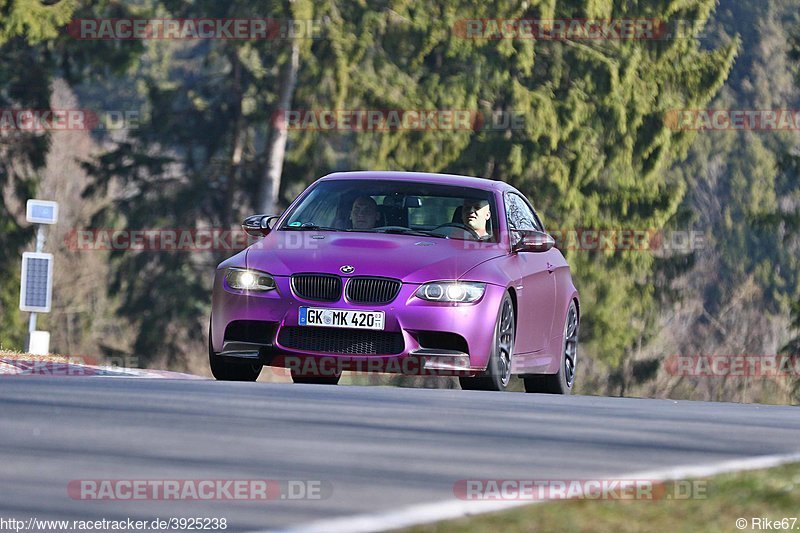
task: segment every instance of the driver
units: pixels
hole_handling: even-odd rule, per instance
[[[376,227],[380,218],[380,215],[377,204],[374,199],[367,195],[356,197],[351,208],[350,218],[353,229],[372,229]]]
[[[490,208],[488,200],[482,199],[465,199],[463,203],[462,212],[462,218],[464,225],[473,230],[479,236],[480,240],[486,240],[491,238],[491,234],[487,230],[487,223],[491,216]]]

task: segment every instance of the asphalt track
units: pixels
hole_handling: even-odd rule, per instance
[[[454,501],[454,482],[466,479],[560,479],[621,478],[639,472],[708,465],[762,456],[800,453],[800,412],[796,407],[613,398],[343,386],[337,387],[260,383],[229,383],[195,380],[28,376],[0,378],[0,518],[78,520],[149,520],[173,517],[225,517],[230,531],[296,528],[338,519],[343,530],[356,529],[347,517],[373,515],[365,529],[373,528],[384,512],[413,514],[420,504]],[[323,499],[252,501],[85,501],[69,496],[69,481],[86,479],[254,479],[322,481],[332,494]]]

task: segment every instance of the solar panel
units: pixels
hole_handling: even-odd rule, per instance
[[[49,312],[51,308],[52,286],[52,272],[53,254],[27,252],[23,253],[20,298],[20,310],[34,312]]]

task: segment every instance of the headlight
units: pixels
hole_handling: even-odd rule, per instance
[[[485,288],[485,283],[473,282],[442,281],[423,284],[414,294],[419,298],[429,301],[470,303],[479,300],[483,295]]]
[[[236,268],[229,268],[226,273],[226,280],[229,287],[239,290],[258,291],[265,291],[274,290],[276,287],[274,278],[269,274],[262,272],[253,270]]]

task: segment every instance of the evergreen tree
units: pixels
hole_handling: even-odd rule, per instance
[[[666,179],[667,166],[685,153],[694,134],[670,129],[664,118],[673,109],[704,107],[721,87],[733,62],[736,41],[705,51],[697,39],[536,41],[528,39],[466,39],[454,29],[462,19],[515,18],[548,19],[565,17],[607,19],[651,17],[672,27],[682,20],[692,20],[701,29],[715,5],[713,0],[683,2],[680,7],[651,1],[570,3],[508,1],[476,6],[470,2],[443,2],[423,7],[413,2],[398,2],[382,10],[365,11],[355,8],[340,11],[342,33],[357,35],[348,42],[347,108],[400,109],[469,109],[488,117],[494,111],[523,116],[524,128],[501,131],[437,131],[353,134],[351,142],[358,148],[336,166],[343,168],[388,168],[453,172],[484,176],[513,183],[531,198],[552,228],[662,229],[677,212],[686,188],[686,181]],[[655,260],[651,254],[638,251],[609,250],[567,254],[586,307],[582,339],[590,341],[590,354],[612,367],[618,366],[644,326],[644,318],[654,304],[652,278]]]
[[[266,40],[147,41],[142,59],[118,84],[137,84],[143,108],[142,122],[111,150],[85,165],[97,181],[85,194],[108,194],[111,185],[121,186],[126,193],[96,217],[95,223],[133,228],[234,229],[244,216],[254,211],[263,176],[269,124],[275,105],[282,68],[292,51],[278,29]],[[213,252],[124,252],[112,254],[114,277],[108,289],[122,298],[121,313],[139,332],[133,350],[144,364],[159,358],[179,367],[205,346],[211,273],[215,264],[234,251]],[[188,3],[177,1],[151,2],[148,16],[163,18],[269,18],[282,25],[293,19],[313,20],[309,5],[301,1],[265,4],[241,1],[225,3],[212,0]],[[309,55],[310,39],[298,44],[303,57]]]
[[[675,165],[673,179],[686,181],[688,188],[680,208],[684,221],[706,232],[705,246],[684,280],[685,316],[673,321],[681,325],[674,353],[710,353],[773,354],[785,341],[769,333],[768,325],[774,321],[784,321],[793,303],[800,299],[800,262],[798,258],[796,234],[792,228],[791,214],[797,207],[798,179],[797,164],[792,162],[797,145],[794,133],[767,131],[705,131],[695,137],[686,160]],[[797,72],[797,57],[789,57],[790,36],[800,5],[796,0],[772,0],[756,4],[731,0],[723,0],[705,38],[706,46],[721,46],[731,41],[730,35],[740,34],[742,39],[741,53],[724,88],[707,108],[742,110],[796,109],[800,104],[800,94],[793,77]],[[753,386],[744,380],[731,380],[718,386],[731,389],[717,392],[719,399],[732,399],[737,392]],[[703,383],[702,388],[710,394],[716,384]],[[666,306],[660,310],[663,317],[672,311]],[[690,380],[695,388],[702,380]]]
[[[445,0],[424,5],[406,0],[375,6],[343,2],[254,5],[248,2],[160,2],[153,6],[163,16],[295,17],[324,21],[321,38],[302,41],[292,107],[299,109],[388,109],[469,110],[487,116],[496,111],[522,116],[523,128],[503,130],[359,132],[290,131],[279,199],[283,205],[313,179],[332,170],[362,168],[440,171],[479,175],[511,182],[532,198],[551,228],[660,229],[674,217],[686,188],[685,180],[666,178],[665,168],[686,153],[692,133],[672,131],[663,119],[671,109],[704,107],[721,86],[734,59],[735,41],[704,51],[696,39],[535,41],[530,39],[466,39],[457,27],[466,18],[652,18],[667,21],[694,20],[701,28],[714,6],[714,0],[692,0],[676,5],[657,1],[527,2],[503,0],[487,5]],[[98,190],[118,179],[127,193],[115,206],[113,215],[125,226],[228,226],[254,207],[265,165],[282,68],[291,56],[291,47],[278,42],[150,42],[141,68],[132,75],[142,88],[149,119],[126,140],[89,166],[98,178]],[[137,355],[173,355],[205,332],[209,271],[216,258],[198,255],[128,253],[117,259],[117,289],[124,295],[123,313],[138,329]],[[583,338],[590,341],[591,353],[612,367],[619,366],[653,306],[654,257],[638,250],[568,253],[585,305]]]
[[[69,20],[75,7],[74,0],[65,0],[51,6],[36,0],[0,0],[0,110],[5,112],[6,125],[0,129],[0,272],[5,273],[0,279],[0,347],[21,349],[25,337],[19,309],[19,268],[21,252],[33,235],[32,228],[24,222],[25,200],[34,196],[38,172],[44,164],[49,144],[48,132],[18,129],[7,122],[13,119],[12,109],[44,110],[49,108],[50,84],[52,72],[48,46],[58,34],[59,28]]]
[[[124,72],[142,50],[136,42],[100,41],[77,41],[65,31],[66,24],[75,17],[98,17],[121,18],[130,16],[132,7],[106,0],[79,3],[75,0],[63,0],[56,2],[43,2],[39,0],[0,0],[0,110],[6,111],[5,120],[15,116],[13,110],[49,110],[53,79],[60,77],[73,84],[89,81],[97,83],[111,74]],[[51,138],[49,130],[17,130],[6,122],[0,132],[0,263],[2,271],[11,274],[0,279],[0,345],[21,350],[25,334],[18,306],[20,252],[33,236],[32,227],[23,221],[25,201],[34,196],[50,148]],[[104,107],[95,99],[85,107],[102,111]]]

